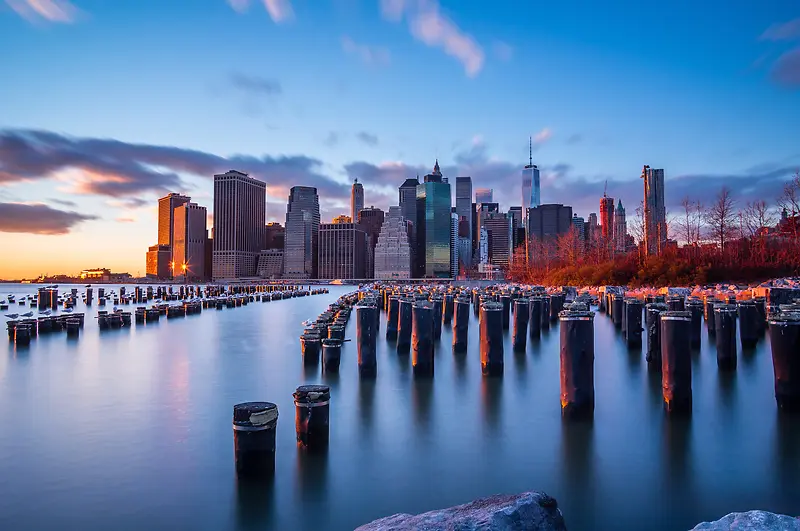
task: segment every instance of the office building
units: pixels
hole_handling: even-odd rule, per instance
[[[432,172],[424,177],[424,182],[417,186],[417,216],[416,231],[417,267],[416,276],[428,278],[450,278],[450,256],[451,210],[451,194],[450,185],[444,182],[437,159]]]
[[[406,179],[399,189],[399,205],[404,219],[411,223],[409,238],[410,238],[411,252],[412,276],[415,275],[418,269],[417,248],[416,244],[417,220],[417,207],[416,190],[420,183],[418,178],[410,179]]]
[[[358,219],[358,214],[364,207],[364,191],[363,186],[356,178],[351,190],[351,210],[350,217],[353,222]]]
[[[284,256],[284,278],[299,279],[317,278],[317,257],[318,236],[320,225],[320,218],[319,199],[316,187],[296,186],[290,189],[286,214]]]
[[[366,278],[374,278],[374,251],[384,220],[385,214],[383,210],[371,206],[361,210],[358,214],[357,222],[367,234],[368,243],[367,250],[367,259]]]
[[[480,266],[485,266],[489,264],[489,236],[486,227],[482,227],[480,230],[480,234],[478,240],[478,262]]]
[[[408,235],[410,222],[404,219],[401,208],[397,206],[391,206],[386,215],[377,240],[374,252],[374,278],[380,280],[399,280],[411,278],[411,250]]]
[[[547,259],[546,254],[554,251],[558,237],[568,233],[572,226],[572,207],[559,204],[545,204],[528,210],[527,249],[528,262],[534,262],[541,258]]]
[[[173,214],[173,228],[174,242],[172,250],[173,277],[190,281],[204,280],[208,278],[205,269],[205,259],[207,232],[207,211],[205,207],[189,202],[176,207]]]
[[[192,198],[175,193],[171,193],[159,199],[158,210],[158,239],[157,243],[160,245],[168,245],[172,249],[174,241],[174,236],[173,232],[174,226],[174,211],[177,207],[190,202]]]
[[[620,199],[618,205],[615,211],[614,224],[614,245],[615,251],[621,253],[626,251],[627,247],[627,231],[625,210]]]
[[[451,211],[450,247],[450,277],[454,279],[457,278],[459,271],[459,253],[458,255],[459,247],[458,228],[459,220],[458,215],[455,211]]]
[[[588,245],[592,245],[596,243],[599,237],[600,232],[600,228],[598,224],[598,218],[596,213],[590,213],[587,222],[586,221],[585,234],[586,240]]]
[[[651,168],[645,164],[642,171],[641,177],[644,181],[644,230],[645,250],[647,255],[653,255],[660,254],[665,247],[667,240],[667,233],[664,186],[664,170]]]
[[[493,203],[493,190],[488,188],[477,188],[475,191],[475,201],[477,204],[486,203]]]
[[[207,279],[213,279],[213,238],[208,236],[208,232],[205,244],[204,261],[204,266],[205,274]],[[213,235],[213,228],[212,233]]]
[[[255,276],[258,256],[264,243],[266,204],[266,184],[234,169],[222,174],[214,175],[214,224],[212,273],[214,279],[231,279]]]
[[[605,192],[603,196],[600,200],[600,214],[601,236],[605,246],[612,246],[614,229],[614,198],[606,196]]]
[[[485,231],[487,235],[488,255],[488,263],[499,268],[507,268],[510,262],[512,247],[512,227],[513,221],[509,216],[498,211],[485,213],[485,215],[481,220],[481,229]]]
[[[525,229],[524,218],[526,210],[519,206],[513,206],[509,208],[508,215],[510,217],[512,225],[511,229],[512,255],[513,257],[513,250],[519,246],[524,245],[525,239]]]
[[[342,214],[342,215],[335,216],[332,220],[332,223],[336,224],[343,223],[352,223],[354,219],[347,215]]]
[[[577,214],[573,214],[572,225],[574,229],[576,234],[576,238],[581,242],[586,242],[586,223],[583,217],[579,217]]]
[[[263,249],[278,249],[282,251],[284,249],[285,239],[285,228],[280,223],[274,222],[266,223],[265,230],[266,234],[265,239],[265,243]]]
[[[532,140],[531,138],[529,149],[529,164],[524,167],[522,173],[522,211],[527,213],[527,209],[536,207],[540,205],[540,172],[537,166],[532,163]]]
[[[171,278],[170,262],[171,258],[170,246],[165,244],[157,244],[149,247],[146,258],[146,275],[148,278],[164,280]]]
[[[463,269],[466,273],[471,270],[473,262],[473,252],[474,254],[471,222],[465,217],[461,217],[458,221],[458,250],[459,272]]]
[[[472,206],[472,181],[470,176],[456,177],[456,203],[455,207],[460,225],[462,219],[466,220],[467,225],[471,228],[472,220],[472,215],[474,210]],[[472,249],[467,253],[459,252],[459,262],[466,268],[470,268],[472,259]],[[459,244],[459,251],[463,250]],[[460,239],[463,236],[459,235]]]
[[[319,273],[318,278],[327,279],[365,279],[366,272],[367,235],[358,224],[350,223],[326,223],[319,225],[318,262]]]
[[[284,253],[283,249],[265,249],[260,252],[258,262],[257,271],[257,275],[262,278],[271,279],[279,279],[282,277],[284,265]]]

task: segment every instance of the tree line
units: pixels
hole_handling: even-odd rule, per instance
[[[527,246],[517,248],[506,274],[511,280],[555,285],[560,284],[592,285],[613,284],[639,285],[700,284],[719,282],[752,282],[780,276],[797,275],[800,270],[800,171],[784,185],[781,193],[772,204],[763,199],[740,203],[728,187],[723,186],[708,205],[690,197],[682,198],[680,212],[668,218],[668,233],[672,238],[658,256],[647,256],[644,245],[644,209],[642,203],[636,210],[636,215],[628,220],[628,231],[636,243],[623,251],[599,234],[579,234],[576,227],[556,238],[527,242]]]

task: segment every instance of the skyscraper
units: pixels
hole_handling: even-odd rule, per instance
[[[477,188],[475,191],[475,201],[477,204],[486,203],[493,203],[493,190],[488,188]]]
[[[174,272],[173,276],[188,280],[202,280],[208,278],[205,269],[205,251],[207,235],[207,212],[205,207],[190,202],[178,206],[174,211],[174,226],[173,230],[174,242],[172,257]]]
[[[575,228],[577,238],[582,242],[584,242],[586,238],[586,224],[584,218],[576,215],[578,214],[573,214],[572,223],[574,230]]]
[[[444,183],[437,159],[432,172],[424,177],[424,182],[417,186],[417,221],[416,225],[417,271],[416,276],[430,278],[450,278],[451,191],[449,183]]]
[[[223,174],[214,175],[214,226],[212,272],[214,279],[230,279],[256,276],[257,257],[264,243],[266,204],[266,183],[250,177],[245,173],[231,170]]]
[[[374,278],[374,251],[384,220],[385,215],[383,210],[371,206],[361,210],[358,214],[357,222],[367,234],[367,264],[365,278]]]
[[[622,205],[621,200],[619,200],[615,213],[614,220],[614,247],[616,252],[625,252],[627,244],[627,231],[625,210]]]
[[[614,198],[606,196],[605,192],[603,196],[600,200],[600,213],[601,235],[604,241],[604,245],[609,246],[612,244],[614,231]]]
[[[146,274],[148,278],[161,279],[169,279],[171,276],[170,262],[171,258],[171,253],[169,245],[157,244],[149,247],[146,260]]]
[[[540,173],[538,167],[532,163],[532,138],[530,142],[529,164],[524,167],[522,173],[522,206],[523,212],[527,212],[527,209],[540,206]]]
[[[488,263],[495,266],[504,268],[509,265],[512,247],[511,236],[513,222],[511,218],[506,214],[495,211],[486,214],[481,220],[481,228],[486,230],[488,241]]]
[[[648,255],[660,254],[664,248],[667,238],[664,186],[664,169],[652,169],[646,164],[642,171],[641,177],[644,181],[644,200],[645,250]]]
[[[419,184],[419,177],[411,178],[405,180],[399,189],[399,205],[403,216],[405,220],[411,223],[409,236],[411,248],[411,266],[412,276],[416,275],[418,270],[417,247],[416,243],[417,223],[417,206],[416,191]]]
[[[404,218],[400,207],[391,206],[382,225],[375,248],[374,269],[374,278],[381,280],[398,280],[411,278],[411,255],[408,235],[407,222]]]
[[[473,210],[472,205],[472,181],[470,176],[464,177],[456,177],[456,204],[455,209],[459,220],[464,219],[466,220],[467,225],[471,227]],[[467,268],[471,267],[472,251],[468,253],[459,252],[459,261]]]
[[[588,244],[594,244],[597,240],[599,236],[599,231],[598,218],[596,213],[590,213],[586,225],[586,239]]]
[[[324,223],[319,226],[318,263],[319,273],[317,277],[327,279],[365,279],[366,269],[367,235],[357,223]]]
[[[319,198],[315,187],[295,186],[290,189],[286,215],[284,257],[284,277],[298,279],[317,278],[317,258],[318,237],[320,222]]]
[[[175,193],[171,193],[159,199],[158,212],[158,245],[166,245],[170,246],[170,252],[172,252],[174,241],[174,210],[179,206],[190,202],[192,198]]]
[[[454,279],[458,276],[459,268],[459,249],[458,226],[459,219],[454,207],[451,212],[450,248],[450,277]]]
[[[363,186],[356,178],[351,190],[351,211],[350,218],[355,222],[358,218],[358,214],[364,207],[364,191]]]
[[[274,222],[266,223],[265,230],[265,243],[263,249],[278,249],[283,251],[285,239],[285,228],[280,223]]]
[[[557,238],[562,235],[568,233],[572,225],[572,207],[559,204],[544,204],[528,210],[527,246],[528,244],[527,254],[529,262],[536,261],[540,254],[549,251],[551,246],[555,244]]]

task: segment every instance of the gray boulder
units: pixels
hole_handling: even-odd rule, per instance
[[[731,513],[719,520],[712,522],[703,522],[694,527],[692,531],[800,531],[800,520],[794,517],[757,510],[741,513]]]
[[[563,517],[555,499],[541,492],[527,492],[515,495],[498,495],[476,500],[467,504],[417,515],[399,514],[380,519],[359,527],[356,531],[518,531],[567,531]]]

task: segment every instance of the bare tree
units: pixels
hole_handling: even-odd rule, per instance
[[[724,253],[726,246],[731,240],[735,238],[738,230],[738,215],[735,209],[735,202],[731,195],[730,189],[723,187],[722,188],[714,201],[705,212],[705,219],[708,226],[710,239],[719,245],[720,251]]]
[[[769,209],[765,200],[757,200],[752,202],[748,202],[743,213],[744,215],[746,235],[752,238],[758,236],[762,235],[765,229],[772,226],[775,222],[774,216]]]
[[[796,240],[800,231],[800,227],[797,221],[797,216],[800,216],[800,170],[798,170],[792,179],[785,184],[782,192],[777,201],[779,208],[786,211],[789,218],[789,229]]]
[[[683,212],[680,217],[675,223],[679,238],[688,246],[694,242],[694,204],[687,195],[681,201]]]

